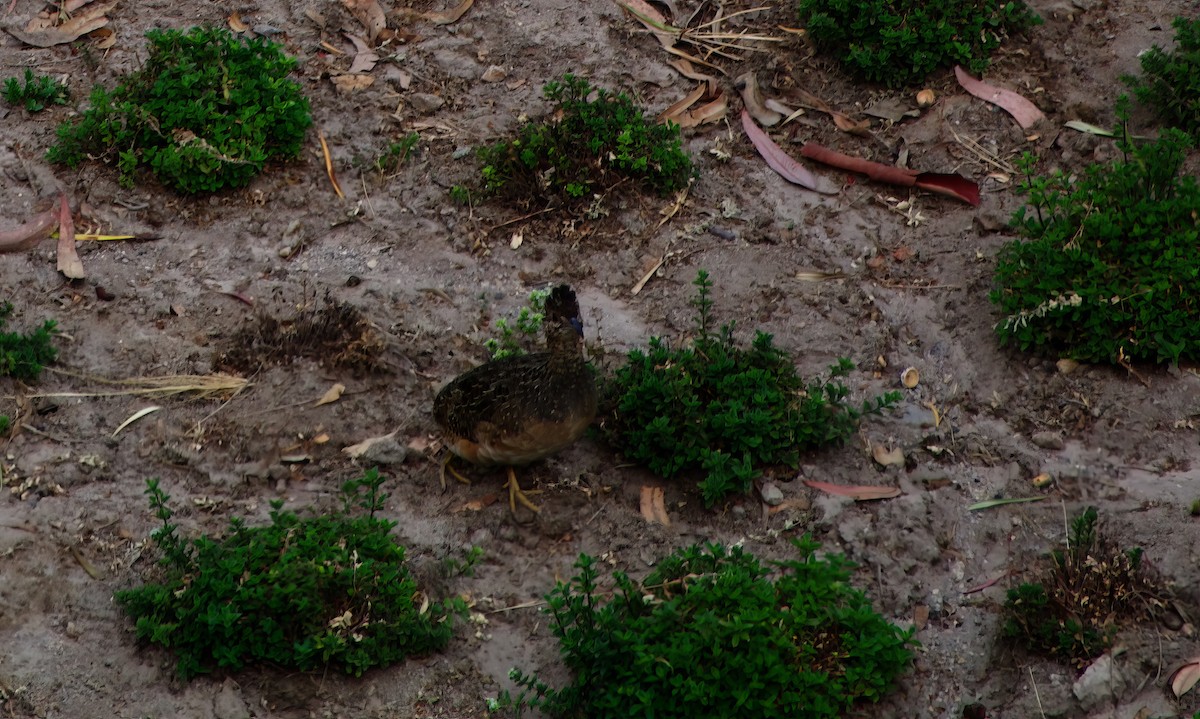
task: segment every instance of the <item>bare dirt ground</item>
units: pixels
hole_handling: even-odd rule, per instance
[[[180,198],[150,181],[127,191],[108,167],[52,168],[41,159],[68,107],[30,116],[22,109],[0,108],[0,227],[14,226],[60,187],[109,230],[156,232],[155,243],[89,243],[80,250],[90,278],[71,286],[55,270],[52,245],[0,257],[0,294],[17,306],[16,326],[58,321],[61,371],[112,378],[210,372],[215,354],[261,309],[283,318],[326,295],[357,305],[388,338],[385,374],[361,378],[304,361],[264,371],[233,401],[117,397],[33,398],[33,394],[103,389],[93,380],[52,372],[31,388],[2,380],[0,410],[24,425],[0,445],[5,490],[0,499],[0,715],[20,717],[481,717],[515,665],[564,680],[545,618],[534,607],[497,611],[538,600],[584,551],[640,575],[668,548],[700,541],[740,542],[763,557],[785,556],[790,538],[806,531],[860,564],[856,579],[886,616],[906,624],[928,607],[914,667],[891,699],[860,716],[950,718],[977,701],[995,718],[1191,716],[1200,702],[1170,698],[1170,670],[1199,651],[1189,632],[1148,625],[1122,635],[1113,661],[1119,676],[1077,698],[1077,670],[1031,657],[997,638],[1005,588],[1064,535],[1064,519],[1090,504],[1100,507],[1104,529],[1126,546],[1138,546],[1176,584],[1184,609],[1196,608],[1200,528],[1187,509],[1200,492],[1194,419],[1199,380],[1192,368],[1138,368],[1146,384],[1119,368],[1086,367],[1064,376],[1050,358],[1032,358],[997,348],[988,293],[1003,223],[1020,202],[1013,185],[954,138],[970,138],[1005,162],[1028,149],[1069,170],[1110,155],[1110,144],[1061,128],[1067,119],[1109,124],[1121,74],[1137,72],[1137,52],[1171,40],[1170,20],[1195,9],[1181,0],[1032,2],[1046,23],[1003,48],[986,78],[1034,98],[1049,120],[1025,134],[1007,115],[959,90],[948,71],[929,81],[939,101],[917,117],[873,122],[874,140],[839,134],[819,112],[801,117],[793,135],[889,163],[904,148],[913,167],[970,176],[984,187],[979,209],[926,193],[912,196],[919,222],[889,208],[886,198],[910,196],[824,168],[814,169],[842,191],[826,197],[789,185],[763,165],[735,120],[685,133],[701,173],[682,212],[659,228],[663,200],[626,195],[597,221],[553,216],[511,224],[515,209],[486,203],[471,209],[450,201],[448,188],[474,178],[474,149],[547,112],[540,86],[568,71],[629,92],[657,113],[693,87],[667,67],[660,46],[608,1],[481,0],[456,24],[401,23],[419,38],[385,51],[373,87],[348,95],[336,94],[328,73],[350,63],[319,48],[322,39],[351,50],[337,30],[359,27],[337,2],[182,3],[124,0],[109,14],[119,42],[106,53],[34,48],[0,33],[0,77],[35,71],[68,77],[75,101],[140,64],[146,28],[226,23],[230,13],[280,29],[349,196],[338,200],[325,177],[315,131],[305,155],[239,191],[201,199]],[[143,548],[155,523],[142,496],[146,476],[161,477],[187,534],[221,531],[232,514],[265,521],[269,499],[285,498],[292,507],[328,506],[341,481],[361,471],[339,450],[362,439],[395,431],[402,443],[436,437],[429,406],[437,385],[479,360],[491,320],[517,309],[534,286],[567,280],[578,289],[591,341],[614,357],[657,333],[676,337],[689,330],[691,281],[700,267],[713,274],[719,318],[770,331],[808,377],[845,355],[859,368],[849,380],[858,399],[897,387],[901,368],[917,366],[922,379],[893,414],[865,421],[856,442],[806,457],[801,478],[851,484],[891,484],[904,491],[897,499],[861,504],[817,494],[796,480],[780,485],[800,509],[767,515],[756,496],[705,511],[690,485],[666,487],[672,526],[647,525],[637,510],[640,486],[657,481],[591,437],[525,474],[544,490],[539,521],[519,526],[499,501],[500,473],[440,491],[435,462],[419,453],[384,467],[398,534],[433,581],[441,562],[476,544],[487,553],[474,576],[442,581],[441,590],[470,594],[480,623],[462,626],[447,652],[353,678],[289,674],[268,668],[179,683],[163,650],[140,648],[111,594],[139,582],[154,556]],[[878,102],[915,106],[911,92],[888,92],[854,83],[777,26],[797,24],[786,2],[746,19],[788,39],[769,51],[722,63],[728,79],[753,69],[764,88],[802,87],[853,115]],[[389,142],[415,129],[422,137],[418,156],[386,180],[361,167]],[[902,447],[911,465],[880,470],[870,459],[871,444]],[[978,500],[1041,493],[1049,500],[982,512],[965,509]],[[678,250],[638,296],[630,288],[667,249]],[[40,3],[18,0],[6,23],[24,23]],[[151,403],[163,408],[113,436],[122,420]],[[808,270],[843,272],[845,279],[815,284],[797,275]],[[348,388],[336,403],[312,407],[334,381]],[[480,81],[491,64],[507,72],[500,82]],[[1055,477],[1046,491],[1029,484],[1042,471]],[[1007,572],[1014,574],[981,592],[964,592]],[[254,298],[253,308],[222,292],[232,288]],[[935,428],[928,402],[945,418]],[[98,301],[95,284],[116,297]],[[733,240],[705,231],[715,223]],[[323,31],[306,12],[325,15]]]

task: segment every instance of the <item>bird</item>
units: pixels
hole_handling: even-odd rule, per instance
[[[540,510],[519,487],[514,466],[528,464],[557,453],[581,438],[597,414],[598,396],[594,374],[583,356],[583,326],[576,294],[567,284],[555,286],[546,298],[543,321],[546,350],[522,355],[510,355],[484,363],[451,380],[437,393],[433,405],[434,416],[444,435],[449,452],[442,464],[441,481],[444,488],[447,469],[461,481],[468,481],[448,464],[456,456],[478,466],[507,466],[510,511],[515,515],[517,502],[536,514]]]

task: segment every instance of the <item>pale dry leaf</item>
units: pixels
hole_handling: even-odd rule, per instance
[[[422,18],[436,25],[441,25],[452,24],[456,22],[472,7],[474,0],[462,0],[458,5],[450,10],[441,12],[428,12],[423,14]]]
[[[55,45],[69,43],[108,24],[107,12],[115,6],[115,2],[97,4],[83,10],[60,24],[56,24],[57,15],[40,15],[32,19],[24,29],[9,28],[9,32],[23,42],[36,47],[51,47]]]
[[[1192,689],[1200,679],[1200,657],[1194,657],[1178,669],[1173,676],[1171,683],[1173,693],[1177,698],[1181,697]]]
[[[693,127],[703,124],[720,121],[726,115],[728,108],[727,96],[721,92],[716,99],[706,104],[692,110],[685,114],[680,123],[681,127]]]
[[[345,74],[331,78],[337,92],[341,94],[349,94],[360,91],[373,85],[375,81],[374,77],[370,75],[355,75]]]
[[[342,452],[353,459],[357,459],[370,449],[374,445],[380,442],[394,439],[397,433],[396,431],[385,435],[368,438],[357,443],[343,448]]]
[[[970,94],[987,102],[994,104],[1008,112],[1018,123],[1023,129],[1027,129],[1046,117],[1031,101],[1012,91],[995,87],[974,78],[959,66],[955,66],[955,75],[960,85]]]
[[[788,181],[813,190],[817,190],[817,179],[810,171],[793,158],[789,156],[760,128],[756,124],[747,111],[743,109],[741,116],[743,128],[752,143],[771,169]]]
[[[377,0],[342,0],[343,4],[366,29],[368,41],[374,43],[379,34],[386,26],[387,22],[385,12]]]
[[[346,388],[344,384],[340,383],[334,383],[312,407],[316,407],[332,403],[340,399]]]
[[[375,66],[379,60],[379,55],[372,50],[365,40],[349,33],[344,33],[345,37],[350,40],[355,47],[355,56],[351,66],[347,72],[348,74],[353,75],[361,74],[370,72]]]
[[[766,106],[757,82],[756,73],[748,72],[736,78],[734,85],[741,96],[746,109],[755,120],[763,126],[770,127],[779,123],[787,113],[781,113],[770,109]]]
[[[868,485],[843,485],[810,480],[804,480],[805,485],[832,495],[849,497],[859,501],[863,501],[892,498],[902,495],[900,489],[895,487]]]
[[[241,34],[249,30],[249,26],[242,19],[239,12],[232,12],[228,18],[228,23],[229,27],[234,33]]]
[[[672,50],[678,38],[667,20],[661,13],[644,0],[616,0],[616,4],[624,9],[632,15],[656,36],[665,49]]]
[[[118,38],[115,32],[110,27],[103,27],[91,32],[87,35],[88,39],[92,41],[93,48],[97,50],[106,50],[115,46]]]
[[[697,70],[689,60],[681,58],[677,58],[668,62],[668,65],[676,70],[686,78],[706,83],[708,90],[708,95],[713,96],[717,95],[719,91],[719,81],[715,76],[703,73]]]
[[[481,76],[481,81],[489,83],[494,83],[504,80],[507,76],[507,72],[503,67],[496,65],[490,65]]]
[[[81,279],[87,276],[77,251],[73,219],[69,203],[64,193],[60,198],[59,225],[59,238],[57,244],[57,268],[67,279]]]
[[[34,247],[52,234],[55,227],[59,220],[59,213],[58,208],[50,208],[36,215],[27,222],[11,230],[0,231],[0,253],[22,251]]]
[[[111,436],[115,438],[122,430],[137,421],[154,412],[161,410],[161,406],[148,406],[134,413],[119,425],[113,432]]]
[[[689,108],[703,97],[706,91],[706,85],[700,84],[690,92],[658,115],[658,120],[661,124],[667,121],[682,125],[680,120]]]
[[[902,449],[898,447],[889,450],[882,445],[874,445],[872,448],[872,456],[875,462],[883,466],[903,466],[905,463],[905,457]]]

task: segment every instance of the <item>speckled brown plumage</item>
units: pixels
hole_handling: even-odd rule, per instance
[[[536,511],[520,490],[511,467],[545,458],[576,441],[591,423],[597,411],[597,393],[593,374],[582,357],[582,325],[576,295],[566,284],[554,288],[546,301],[543,325],[546,335],[547,351],[493,360],[469,371],[447,384],[434,399],[434,415],[453,454],[477,465],[504,465],[509,467],[510,504],[515,507],[516,500]]]

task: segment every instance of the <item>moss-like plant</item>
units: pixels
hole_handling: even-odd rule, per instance
[[[1189,134],[1195,139],[1200,139],[1200,18],[1192,19],[1178,17],[1174,21],[1176,47],[1169,53],[1156,45],[1140,56],[1142,77],[1126,76],[1121,79],[1129,85],[1138,101],[1152,108],[1162,121]]]
[[[690,158],[682,149],[678,125],[661,125],[646,117],[627,95],[593,87],[585,80],[566,73],[561,80],[548,83],[543,90],[545,97],[556,105],[553,119],[523,126],[516,138],[481,150],[483,189],[502,198],[523,202],[553,199],[567,202],[589,197],[627,179],[662,195],[686,186],[695,172]]]
[[[98,86],[91,95],[90,106],[81,117],[58,128],[58,142],[48,151],[48,160],[74,167],[90,156],[117,164],[123,185],[132,186],[137,169],[148,168],[165,184],[184,192],[197,193],[246,186],[271,160],[296,157],[311,119],[309,105],[296,82],[288,78],[297,62],[283,53],[280,45],[262,38],[247,40],[221,28],[196,27],[190,30],[149,30],[149,54],[142,68],[124,79],[112,93]]]
[[[758,331],[750,348],[741,347],[733,340],[733,322],[715,330],[710,293],[713,284],[702,269],[696,280],[696,335],[690,346],[672,349],[663,338],[651,338],[648,350],[631,350],[608,390],[616,407],[604,425],[610,438],[626,456],[665,478],[697,473],[701,475],[700,488],[707,507],[733,493],[746,493],[763,470],[774,465],[797,466],[802,451],[842,441],[853,434],[863,414],[877,413],[899,401],[899,393],[891,392],[855,407],[847,401],[849,390],[836,380],[854,368],[845,358],[832,368],[829,380],[806,382],[799,377],[789,357],[773,345],[772,335]]]
[[[833,719],[846,715],[858,705],[880,700],[910,663],[913,630],[896,628],[877,613],[863,593],[849,585],[851,563],[839,555],[815,556],[818,545],[807,538],[795,542],[801,558],[768,565],[738,547],[694,546],[670,554],[641,583],[614,571],[615,592],[601,591],[594,559],[583,554],[576,565],[580,572],[568,583],[561,583],[547,596],[552,632],[558,638],[564,662],[574,675],[569,686],[556,690],[516,669],[511,676],[521,689],[516,697],[504,693],[496,705],[519,712],[526,707],[538,708],[553,717],[588,719],[625,719],[636,716],[663,719]]]
[[[1013,344],[1024,350],[1041,350],[1085,361],[1127,362],[1141,360],[1175,363],[1182,359],[1200,359],[1200,220],[1200,187],[1192,176],[1179,176],[1191,140],[1179,130],[1166,129],[1157,140],[1136,146],[1123,126],[1119,143],[1124,158],[1108,163],[1089,166],[1077,179],[1059,170],[1047,177],[1033,175],[1034,159],[1027,154],[1020,164],[1026,175],[1019,190],[1028,196],[1028,205],[1015,213],[1013,225],[1023,237],[1004,246],[997,257],[996,288],[990,296],[1004,314],[996,328],[1002,344]]]
[[[52,105],[63,105],[68,102],[70,94],[66,85],[49,76],[35,76],[31,69],[25,69],[24,82],[17,78],[10,78],[5,81],[3,89],[3,97],[9,104],[24,106],[27,111],[36,113]]]
[[[1020,0],[799,0],[797,6],[800,19],[816,47],[833,55],[851,72],[869,81],[897,87],[920,82],[936,69],[959,64],[978,74],[986,69],[991,56],[1008,33],[1022,31],[1042,21]]]
[[[405,551],[389,534],[395,523],[374,517],[388,495],[379,492],[383,479],[373,470],[342,485],[344,507],[340,513],[304,518],[282,510],[282,500],[272,501],[271,525],[251,528],[234,518],[225,538],[200,537],[189,543],[178,535],[166,497],[155,479],[147,481],[151,507],[163,524],[152,537],[162,551],[165,576],[158,582],[116,593],[116,600],[136,622],[137,638],[169,648],[176,654],[178,675],[185,678],[222,669],[234,671],[254,662],[307,670],[329,668],[359,676],[366,670],[443,648],[451,637],[451,615],[464,609],[460,601],[435,602],[421,592],[405,564]],[[351,517],[355,505],[367,513]]]
[[[52,363],[57,357],[57,350],[52,343],[52,337],[57,323],[48,320],[39,328],[31,333],[9,332],[2,331],[13,311],[12,303],[2,303],[0,307],[0,377],[9,376],[23,380],[33,380],[38,378],[45,365]]]
[[[1149,620],[1168,606],[1171,596],[1160,580],[1142,563],[1142,551],[1137,548],[1124,551],[1099,533],[1097,526],[1098,512],[1090,506],[1071,522],[1066,548],[1052,551],[1048,561],[1037,568],[1031,581],[1009,590],[1005,604],[1006,620],[1002,630],[1004,636],[1034,650],[1083,666],[1110,647],[1120,625]]]

